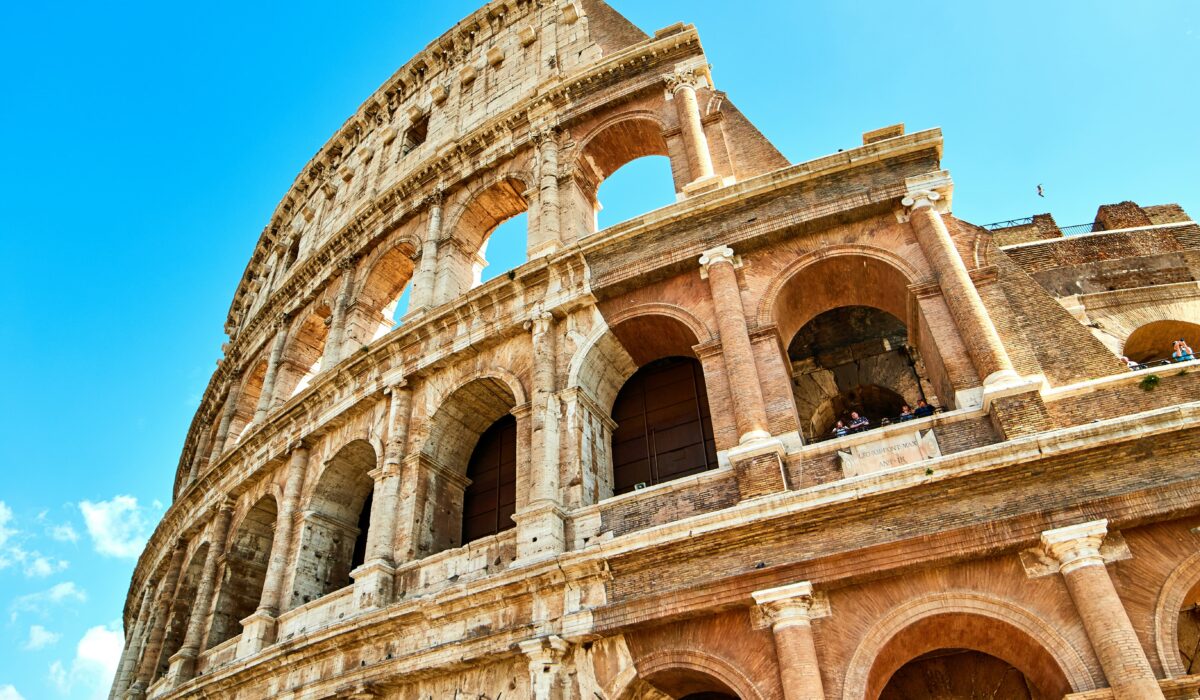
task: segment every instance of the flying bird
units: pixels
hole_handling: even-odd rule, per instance
[[[1037,187],[1037,195],[1044,198],[1044,192],[1042,184],[1038,184]]]

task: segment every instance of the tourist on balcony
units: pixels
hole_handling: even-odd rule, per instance
[[[857,412],[851,412],[849,427],[852,432],[860,432],[866,430],[870,427],[870,422],[866,417],[862,416]]]
[[[1178,362],[1184,362],[1194,360],[1195,356],[1194,352],[1183,338],[1174,342],[1174,350],[1172,354],[1173,361]]]
[[[916,417],[913,411],[907,404],[903,404],[902,409],[898,417],[897,416],[897,421],[901,422],[911,420]]]
[[[852,431],[848,428],[843,421],[838,420],[831,431],[834,437],[841,437],[847,435]]]
[[[1126,364],[1129,369],[1134,370],[1139,369],[1139,363],[1130,359],[1129,357],[1125,356],[1121,356],[1120,359]]]
[[[922,418],[932,416],[935,412],[933,407],[927,404],[927,403],[924,399],[920,399],[914,412],[915,417]]]

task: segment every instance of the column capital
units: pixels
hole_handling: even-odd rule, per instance
[[[546,637],[518,642],[518,646],[523,654],[528,657],[530,669],[534,671],[539,670],[543,667],[560,664],[569,647],[568,643],[556,635],[551,635]]]
[[[678,69],[675,71],[665,75],[662,78],[668,90],[673,93],[685,88],[695,89],[699,87],[703,84],[701,78],[694,69]]]
[[[273,328],[278,331],[286,330],[287,325],[291,315],[289,311],[284,311],[277,314],[276,318],[274,319]]]
[[[738,262],[733,250],[724,244],[710,249],[703,251],[699,259],[699,263],[705,273],[712,266],[723,262],[727,262],[736,267]]]
[[[349,255],[339,259],[336,264],[337,268],[344,271],[352,270],[354,268],[356,257]]]
[[[401,377],[385,385],[382,390],[385,395],[394,396],[401,391],[406,390],[411,390],[408,382],[407,377]]]
[[[1107,533],[1107,520],[1097,520],[1042,532],[1041,547],[1044,552],[1059,563],[1061,572],[1065,575],[1082,567],[1095,565],[1104,566],[1104,561],[1100,553],[1100,546]]]
[[[927,189],[917,189],[915,190],[910,190],[900,202],[903,206],[912,210],[933,207],[935,202],[941,199],[942,195],[938,191]]]
[[[439,188],[422,198],[421,203],[424,206],[432,208],[433,207],[440,207],[443,201],[443,191]]]
[[[814,592],[811,582],[805,581],[780,587],[753,592],[752,595],[761,616],[760,622],[762,627],[768,623],[774,628],[796,624],[807,625],[811,620],[829,616],[830,611],[827,599],[823,595]]]
[[[561,129],[555,125],[542,125],[542,126],[531,128],[529,132],[529,138],[532,143],[539,147],[546,143],[557,145],[557,139]]]
[[[524,323],[524,328],[531,331],[533,335],[543,335],[549,331],[554,318],[552,313],[537,306],[531,313],[528,320]]]

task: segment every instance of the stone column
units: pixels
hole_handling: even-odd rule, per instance
[[[269,357],[260,395],[253,419],[253,423],[260,424],[266,417],[273,398],[274,387],[288,334],[287,314],[280,314],[276,323],[276,333]]]
[[[777,588],[754,592],[752,596],[772,628],[775,639],[777,659],[785,700],[821,700],[825,698],[811,621],[815,618],[827,616],[828,608],[815,600],[810,582],[802,582]]]
[[[217,583],[216,578],[218,565],[224,557],[230,523],[235,503],[232,499],[227,498],[218,506],[214,517],[209,546],[203,566],[195,598],[192,602],[184,639],[179,651],[170,658],[170,668],[168,674],[169,684],[174,687],[194,677],[196,661],[199,655]]]
[[[734,253],[728,246],[720,246],[704,252],[700,258],[703,277],[707,277],[715,312],[740,442],[744,443],[769,437],[770,433],[756,365],[749,336],[734,265]]]
[[[941,216],[933,204],[942,197],[939,193],[929,190],[912,190],[902,201],[903,206],[910,208],[910,222],[920,246],[933,269],[956,326],[985,389],[998,384],[1013,384],[1020,380],[965,265]]]
[[[395,568],[394,551],[396,535],[396,518],[399,507],[402,466],[406,445],[411,411],[412,391],[402,379],[385,389],[390,395],[389,428],[383,466],[371,472],[374,483],[371,514],[364,563],[351,573],[360,608],[382,607],[391,602]]]
[[[562,508],[560,487],[559,432],[559,402],[556,392],[555,373],[556,351],[554,316],[549,312],[536,307],[525,327],[531,331],[533,366],[529,422],[530,428],[528,470],[528,503],[515,518],[518,530],[518,557],[535,559],[560,553],[565,550],[564,512]]]
[[[227,396],[209,458],[209,464],[214,465],[223,452],[232,421],[235,415],[240,395],[242,381],[240,372],[236,372],[231,375]]]
[[[552,253],[557,250],[562,240],[558,173],[559,169],[558,158],[559,147],[557,130],[552,128],[532,132],[531,139],[537,145],[540,175],[538,199],[540,204],[539,229],[536,240],[530,240],[528,248],[528,260]]]
[[[250,617],[242,620],[243,630],[238,648],[238,659],[255,653],[275,642],[276,618],[282,606],[283,584],[289,558],[294,529],[294,521],[309,459],[309,450],[302,442],[293,448],[290,456],[282,501],[279,505],[269,560],[258,608]]]
[[[422,243],[422,251],[419,266],[413,279],[410,299],[409,314],[431,308],[433,304],[435,282],[437,270],[438,244],[441,236],[442,210],[442,194],[439,190],[425,199],[429,211],[425,237]]]
[[[554,635],[543,638],[518,642],[521,652],[528,657],[532,700],[563,700],[565,696],[562,677],[563,669],[562,661],[570,646],[562,639]]]
[[[700,79],[693,70],[675,72],[664,77],[668,89],[672,92],[676,107],[680,126],[690,159],[689,166],[692,182],[685,186],[685,190],[700,188],[716,179],[709,146],[703,129],[696,91]]]
[[[1041,545],[1044,552],[1056,561],[1116,700],[1162,700],[1164,696],[1130,620],[1107,571],[1099,548],[1107,532],[1107,520],[1099,520],[1047,531],[1042,534]]]
[[[156,670],[164,641],[169,614],[183,564],[186,551],[186,542],[180,538],[176,543],[154,607],[153,623],[138,665],[133,684],[125,696],[130,700],[139,700],[143,698]]]
[[[211,450],[211,442],[212,434],[210,430],[205,430],[198,442],[189,467],[188,477],[181,487],[180,492],[197,479],[200,471],[200,465],[202,460],[207,457]]]
[[[131,682],[142,644],[145,627],[153,598],[153,592],[157,582],[150,580],[145,585],[134,626],[127,636],[127,642],[121,657],[112,688],[108,697],[112,700],[123,697]]]
[[[354,260],[351,256],[338,261],[337,266],[341,271],[339,291],[332,310],[330,326],[323,354],[321,366],[324,371],[336,365],[344,355],[344,341],[346,325],[347,310],[350,302],[351,290],[353,280]]]

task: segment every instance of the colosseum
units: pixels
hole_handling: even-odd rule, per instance
[[[138,561],[123,612],[127,641],[110,697],[461,700],[1196,698],[1200,683],[1200,361],[1200,227],[1177,205],[1104,204],[1087,225],[1061,228],[1048,214],[983,227],[955,217],[940,131],[889,126],[862,135],[862,146],[792,165],[717,88],[694,26],[679,23],[647,35],[600,0],[493,0],[429,44],[362,104],[296,177],[259,239],[229,308],[226,347],[185,439],[171,505]],[[647,155],[669,157],[674,203],[599,231],[597,187],[624,164]],[[482,284],[489,236],[504,220],[527,214],[527,262]]]

